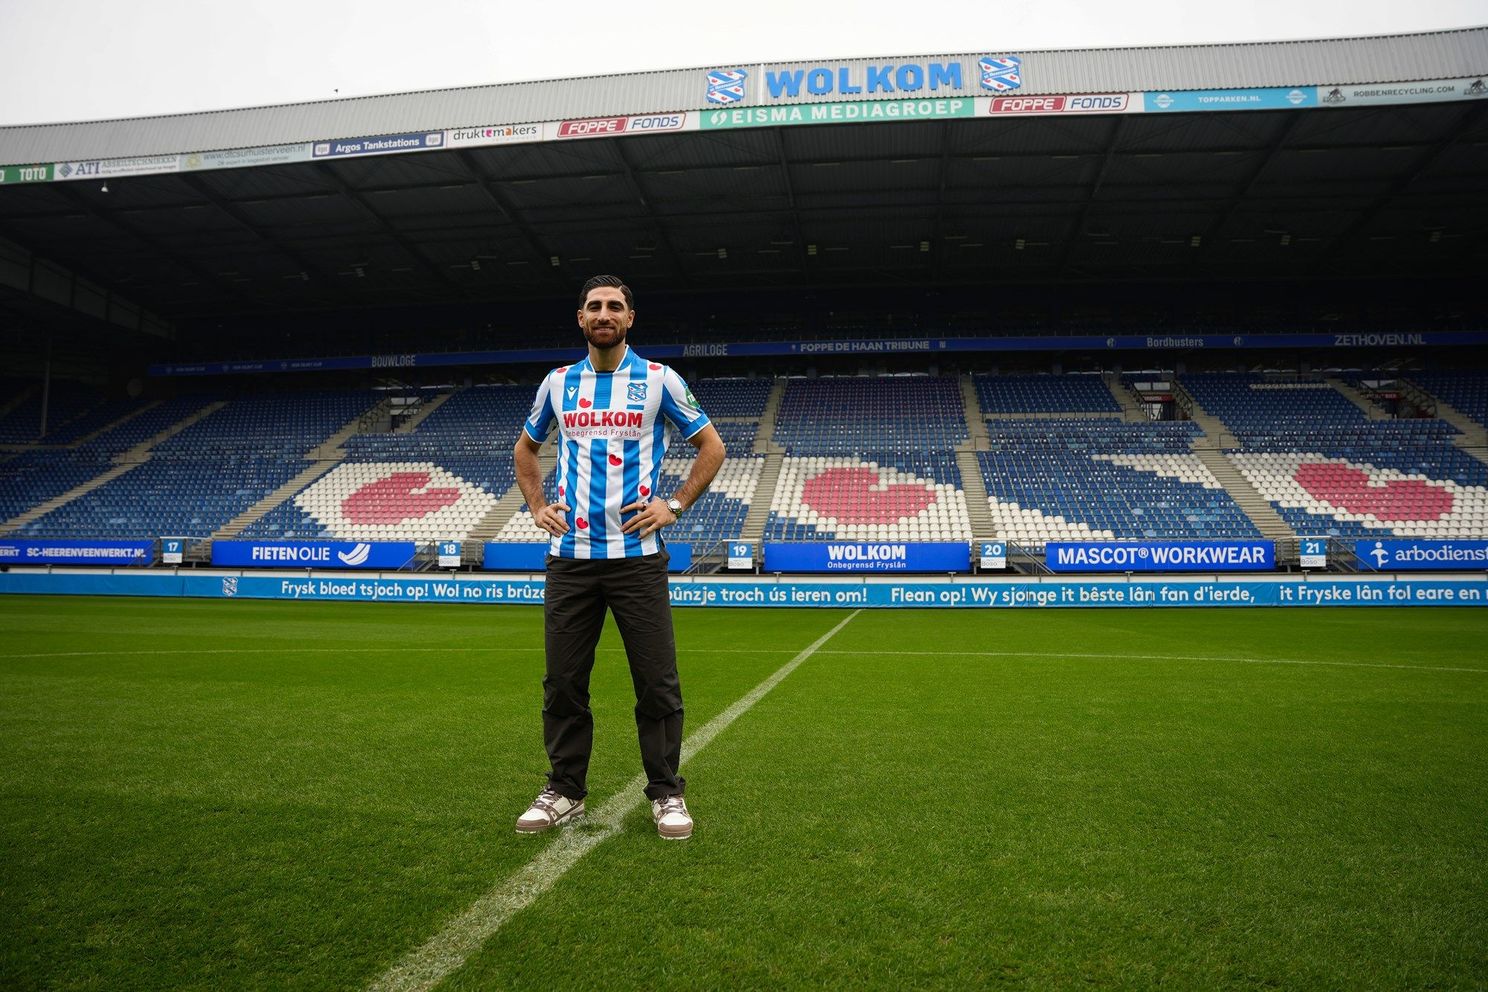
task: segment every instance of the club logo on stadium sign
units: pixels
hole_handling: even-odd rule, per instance
[[[707,73],[708,85],[706,99],[709,103],[726,105],[742,102],[746,97],[747,69],[729,69],[727,70],[712,70]]]
[[[994,57],[986,55],[978,60],[981,73],[981,85],[983,89],[999,92],[1005,92],[1022,87],[1021,71],[1021,58],[1017,56]]]

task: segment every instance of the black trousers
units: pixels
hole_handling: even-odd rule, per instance
[[[583,560],[548,556],[544,607],[546,660],[543,714],[544,740],[551,766],[549,781],[558,792],[572,799],[583,799],[593,740],[593,719],[589,704],[589,682],[607,608],[613,614],[625,646],[636,697],[635,716],[648,799],[683,794],[686,781],[677,774],[681,755],[683,711],[667,582],[667,553],[621,559]]]

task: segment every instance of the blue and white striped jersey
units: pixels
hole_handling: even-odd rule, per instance
[[[688,439],[711,423],[680,376],[668,366],[646,361],[627,346],[623,359],[614,372],[597,372],[587,357],[578,364],[556,368],[544,378],[523,428],[532,440],[542,443],[556,426],[559,432],[556,490],[550,499],[570,505],[567,534],[551,539],[550,550],[555,556],[580,559],[632,557],[659,553],[661,546],[657,533],[645,538],[622,532],[621,507],[654,497],[667,447],[666,422],[672,423]]]

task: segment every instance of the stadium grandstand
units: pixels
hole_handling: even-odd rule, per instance
[[[1133,49],[961,53],[702,67],[141,119],[0,128],[0,915],[0,990],[768,989],[1482,989],[1488,986],[1488,611],[1488,27],[1401,36]],[[635,352],[683,377],[729,451],[713,486],[667,529],[669,622],[601,623],[592,675],[562,660],[567,611],[546,609],[546,540],[516,483],[512,448],[544,377],[584,355],[575,297],[597,273],[618,273],[636,293]],[[697,834],[662,844],[629,702],[683,713],[620,657],[675,643],[686,702],[681,768]],[[541,838],[512,827],[545,778],[544,685],[594,741],[585,807]],[[589,493],[673,493],[695,465],[695,447],[674,435],[649,492],[613,448],[590,449]],[[565,415],[617,413],[622,390],[573,388]],[[104,20],[130,52],[139,12],[121,3]],[[536,454],[549,500],[564,456],[550,439]],[[196,51],[155,68],[190,80],[211,69]],[[992,8],[964,31],[969,46],[1006,16]],[[452,31],[450,59],[492,54]],[[243,10],[289,37],[303,25]]]
[[[1419,35],[1169,49],[964,54],[694,70],[465,89],[140,120],[0,129],[0,398],[0,535],[12,540],[188,540],[187,565],[208,563],[212,541],[409,541],[419,548],[409,567],[433,568],[437,543],[460,542],[465,568],[480,568],[483,545],[541,541],[514,482],[510,447],[542,373],[580,351],[571,316],[573,291],[592,272],[620,272],[638,293],[637,351],[681,370],[718,426],[732,456],[713,488],[669,536],[692,547],[692,571],[724,568],[728,546],[810,542],[1005,543],[1034,565],[1050,541],[1274,540],[1279,564],[1295,560],[1300,538],[1488,538],[1488,314],[1479,285],[1488,254],[1488,28]],[[666,486],[681,484],[693,452],[678,441],[662,466]]]

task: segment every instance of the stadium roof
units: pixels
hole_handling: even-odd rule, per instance
[[[708,67],[658,72],[495,85],[258,108],[109,121],[0,128],[0,165],[165,155],[319,141],[331,138],[593,117],[710,109],[702,80]],[[1015,53],[1024,65],[1022,94],[1062,94],[1360,84],[1474,76],[1488,71],[1487,27],[1424,34],[1324,40]],[[825,59],[812,62],[743,67],[763,78],[767,73],[842,67],[858,78],[871,66],[915,64],[959,65],[968,79],[981,53],[861,59]],[[801,91],[790,102],[841,100],[841,94]],[[763,87],[741,100],[740,107],[766,103]]]
[[[1483,269],[1488,208],[1488,110],[1488,28],[1414,36],[1247,45],[844,61],[743,68],[738,93],[704,99],[731,79],[698,70],[493,87],[155,119],[0,130],[0,160],[48,163],[29,170],[47,181],[12,186],[18,170],[0,169],[0,282],[0,324],[57,328],[101,318],[130,327],[206,318],[563,296],[592,271],[619,270],[637,285],[695,292],[743,287],[1472,276]],[[371,154],[380,138],[391,134],[418,154]]]

